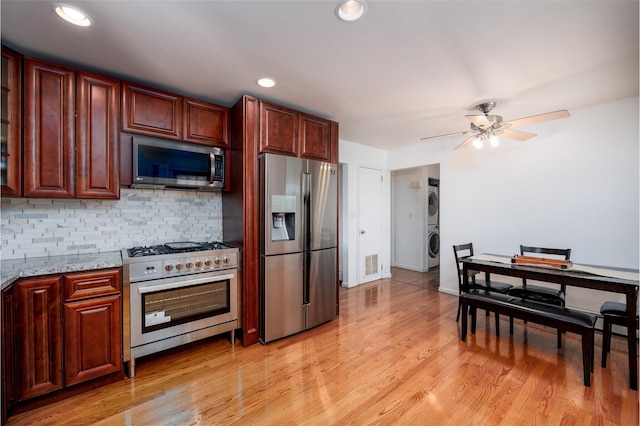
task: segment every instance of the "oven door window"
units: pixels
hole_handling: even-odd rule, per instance
[[[174,289],[164,290],[142,294],[142,332],[144,333],[162,329],[230,312],[230,280],[224,280],[215,282]]]

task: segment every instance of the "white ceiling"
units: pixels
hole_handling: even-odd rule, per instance
[[[1,1],[1,43],[27,54],[97,71],[230,106],[245,92],[340,122],[340,138],[388,150],[419,143],[421,137],[469,130],[469,122],[463,115],[478,112],[472,107],[481,101],[496,100],[499,104],[493,112],[508,120],[560,109],[572,109],[638,95],[639,77],[639,2],[611,0],[501,1],[369,1],[368,13],[359,22],[347,23],[336,20],[334,13],[336,1],[66,1],[89,13],[95,25],[87,28],[74,27],[62,21],[54,14],[51,1]],[[263,89],[254,84],[257,78],[269,75],[279,83],[273,89]],[[452,149],[465,137],[449,138]],[[521,130],[536,132],[534,124]]]

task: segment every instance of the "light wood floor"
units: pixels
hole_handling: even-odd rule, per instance
[[[307,332],[265,345],[232,346],[227,338],[219,337],[139,360],[136,376],[54,404],[11,417],[8,425],[249,425],[290,424],[329,425],[333,424],[490,425],[638,425],[638,392],[629,390],[626,346],[623,338],[615,337],[608,367],[602,370],[599,362],[602,335],[596,334],[596,364],[590,389],[583,385],[580,342],[576,335],[566,334],[562,350],[557,349],[555,331],[534,324],[517,322],[514,336],[508,335],[508,321],[502,321],[503,337],[495,338],[492,317],[479,316],[477,334],[463,343],[459,339],[459,323],[455,322],[457,297],[437,292],[437,276],[395,269],[391,278],[340,291],[341,311],[339,318]]]

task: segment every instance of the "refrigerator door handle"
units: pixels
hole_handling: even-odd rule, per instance
[[[303,221],[304,231],[303,249],[308,251],[310,247],[310,243],[311,221],[311,181],[312,177],[310,173],[304,171],[303,176],[302,192],[303,200]]]
[[[304,172],[302,178],[303,179],[302,186],[303,208],[303,241],[304,259],[303,294],[303,305],[309,305],[310,301],[309,264],[309,251],[311,223],[310,224],[311,216],[310,196],[311,192],[311,174],[307,172]]]

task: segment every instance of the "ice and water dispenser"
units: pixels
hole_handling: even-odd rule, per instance
[[[272,195],[271,202],[272,221],[271,238],[272,241],[278,241],[295,240],[296,202],[296,196],[288,195]]]

